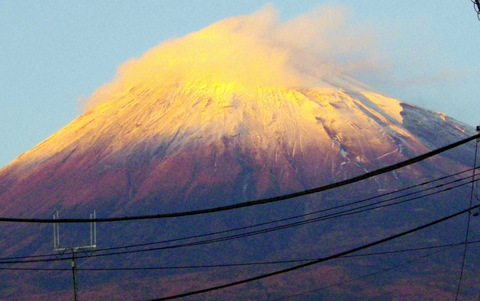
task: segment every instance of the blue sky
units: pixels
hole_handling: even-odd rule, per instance
[[[228,17],[252,13],[265,5],[268,1],[248,0],[231,1],[215,0],[103,1],[12,1],[0,0],[0,143],[2,147],[0,154],[0,167],[10,162],[17,156],[30,149],[67,124],[83,112],[78,100],[87,98],[95,89],[112,79],[119,65],[133,57],[137,57],[163,41],[196,31],[214,22]],[[281,12],[281,19],[286,20],[322,5],[338,5],[348,8],[348,24],[370,28],[374,35],[375,49],[385,67],[376,74],[364,74],[359,78],[385,94],[428,109],[445,113],[472,126],[480,124],[480,25],[470,0],[415,0],[393,1],[367,0],[305,1],[301,0],[270,1]]]

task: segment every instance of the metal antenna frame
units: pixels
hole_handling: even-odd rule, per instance
[[[66,247],[60,245],[60,240],[59,223],[53,223],[54,231],[53,230],[54,238],[54,252],[63,252],[67,250],[84,251],[84,250],[95,249],[97,245],[96,242],[97,238],[96,231],[96,221],[95,223],[96,216],[96,212],[94,209],[93,213],[90,213],[90,218],[93,222],[90,222],[90,245],[72,247],[74,246]],[[58,211],[56,211],[53,216],[53,220],[59,219]]]
[[[53,230],[54,238],[53,236],[54,244],[54,251],[63,253],[68,250],[70,250],[72,255],[72,274],[73,278],[74,300],[77,301],[78,299],[78,279],[77,275],[75,257],[76,253],[93,249],[95,249],[97,245],[96,242],[96,224],[95,220],[96,218],[96,214],[95,209],[90,215],[91,222],[90,223],[90,245],[86,246],[78,246],[64,247],[60,245],[60,240],[59,223],[53,223]],[[58,209],[53,216],[53,220],[59,219]]]

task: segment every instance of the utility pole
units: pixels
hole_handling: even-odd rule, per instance
[[[76,250],[72,249],[72,270],[73,279],[74,295],[74,300],[77,301],[78,299],[78,283],[76,275],[76,267],[75,256]]]
[[[76,266],[75,256],[77,252],[91,250],[96,248],[96,222],[94,221],[96,218],[96,214],[94,210],[90,215],[91,222],[90,223],[90,245],[82,246],[72,246],[68,247],[62,246],[61,247],[60,242],[59,223],[54,223],[54,251],[63,253],[70,250],[72,256],[71,260],[72,274],[73,279],[74,301],[78,301],[78,280]],[[53,216],[53,220],[57,220],[59,217],[57,210]]]

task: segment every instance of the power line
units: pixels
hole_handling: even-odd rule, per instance
[[[403,189],[392,192],[386,193],[358,201],[352,202],[347,204],[339,205],[320,210],[285,218],[257,224],[225,230],[186,237],[172,239],[161,241],[138,244],[99,249],[95,252],[115,250],[127,248],[143,247],[157,244],[161,244],[210,236],[244,230],[257,227],[269,225],[275,223],[301,218],[353,205],[396,193],[409,189],[435,182],[441,180],[466,172],[465,170],[452,175],[446,176]],[[325,216],[319,217],[298,222],[266,229],[263,230],[274,229],[280,226],[282,230],[284,226],[296,226],[327,219],[349,215],[348,212],[365,207],[383,203],[404,197],[424,192],[430,190],[435,189],[467,179],[470,177],[466,177],[451,182],[439,185],[419,191],[399,196],[365,206],[347,210],[342,212],[339,212]],[[439,193],[462,186],[470,184],[465,182],[464,184],[458,185],[454,187],[437,192]],[[412,198],[405,201],[411,201],[419,198]],[[424,197],[432,195],[431,193],[420,197]],[[377,209],[380,207],[375,207],[370,210]],[[361,213],[359,212],[354,212],[350,214]],[[391,205],[397,204],[396,202]],[[472,169],[467,170],[471,171]]]
[[[261,223],[213,232],[178,238],[171,239],[160,241],[137,244],[133,244],[121,246],[100,249],[96,248],[95,252],[107,251],[128,248],[142,247],[152,245],[170,243],[183,240],[187,240],[222,234],[268,225],[281,222],[305,217],[345,207],[362,203],[383,197],[395,194],[437,182],[443,180],[480,168],[480,167],[475,167],[434,179],[393,191],[380,194],[364,199],[319,210],[307,213]],[[385,201],[389,201],[423,192],[457,182],[471,177],[470,176],[456,179],[455,181],[411,193],[406,194],[385,200]],[[59,256],[55,253],[53,254],[48,254],[24,256],[8,257],[0,258],[0,260],[9,260],[33,258],[37,258]]]
[[[118,252],[108,253],[108,255],[119,255],[133,253],[138,253],[148,251],[155,251],[187,247],[195,246],[214,243],[258,235],[300,226],[327,220],[356,214],[387,207],[430,196],[463,186],[470,184],[468,183],[464,183],[456,186],[447,188],[443,190],[431,193],[417,197],[388,204],[379,205],[379,204],[390,201],[390,200],[380,202],[338,212],[327,215],[301,221],[253,231],[234,235],[211,239],[168,246],[153,248],[139,250]],[[103,254],[97,254],[91,256],[103,256]],[[373,205],[377,205],[379,206],[372,207]]]
[[[271,265],[305,262],[316,260],[315,258],[306,258],[304,259],[294,259],[288,260],[266,261],[248,262],[240,263],[230,263],[195,265],[172,266],[150,267],[110,268],[77,268],[78,271],[127,271],[150,270],[166,270],[189,269],[202,269],[213,268],[236,267],[248,266]],[[449,244],[421,247],[396,250],[384,251],[360,254],[355,254],[343,256],[341,258],[349,258],[366,257],[393,254],[439,249],[450,248],[458,246],[476,244],[480,243],[480,240],[473,240],[473,241],[453,243]],[[6,268],[0,268],[0,270],[25,271],[71,271],[71,268],[20,268],[8,267]]]
[[[169,243],[182,240],[186,240],[221,234],[249,229],[252,228],[263,226],[295,219],[302,218],[313,215],[362,203],[386,196],[399,193],[411,189],[426,185],[458,175],[473,170],[472,168],[466,170],[445,176],[429,181],[418,184],[394,191],[377,195],[376,196],[344,204],[338,205],[323,209],[307,213],[270,221],[242,227],[207,233],[191,236],[160,241],[122,246],[101,249],[97,249],[97,251],[102,251],[146,246],[158,244]],[[415,192],[406,194],[385,200],[384,202],[420,193],[433,189],[464,180],[471,177],[470,176],[461,178],[452,182]],[[469,184],[468,182],[463,185]]]
[[[470,182],[464,183],[438,191],[424,195],[388,204],[383,204],[400,197],[394,198],[375,203],[362,206],[314,218],[287,224],[277,226],[249,232],[207,240],[203,240],[199,241],[162,247],[114,253],[108,253],[111,254],[126,254],[131,252],[134,253],[146,251],[154,251],[184,247],[194,246],[218,242],[235,239],[243,238],[255,235],[262,234],[285,229],[313,223],[330,219],[342,217],[387,207],[434,195],[470,184]],[[186,239],[190,238],[183,238],[181,239],[169,240],[161,242],[134,245],[137,247],[148,245],[164,243]],[[99,250],[96,251],[102,251],[133,247],[131,246],[124,246],[122,247],[117,247]],[[438,185],[434,188],[426,189],[429,190],[434,189],[445,185]],[[447,184],[449,184],[459,181],[457,180]],[[327,210],[323,210],[319,212],[324,212]],[[240,228],[234,229],[239,230]]]
[[[215,243],[258,235],[300,226],[313,223],[340,217],[352,215],[368,211],[387,207],[434,195],[470,184],[472,182],[467,182],[452,187],[448,187],[442,190],[404,200],[399,201],[387,204],[391,201],[401,197],[397,197],[378,202],[325,215],[305,220],[277,226],[243,233],[226,236],[203,240],[159,247],[136,250],[105,253],[99,253],[99,252],[115,250],[123,248],[129,248],[133,246],[137,247],[145,245],[151,245],[154,243],[141,244],[120,247],[116,247],[96,250],[93,255],[83,256],[79,256],[76,258],[85,258],[132,254],[181,248],[196,246]],[[9,258],[2,258],[0,264],[13,264],[38,262],[61,261],[67,259],[58,258],[54,258],[31,260],[9,260]],[[448,183],[442,184],[420,191],[424,192],[429,190],[436,189],[465,179],[458,179]],[[155,243],[156,244],[167,243],[182,240],[186,240],[189,238],[179,238]],[[51,256],[56,254],[32,256],[31,258]],[[30,258],[27,256],[25,257],[11,257],[17,259]],[[330,209],[325,209],[318,212],[324,212]],[[202,235],[197,236],[201,237]]]
[[[94,222],[114,222],[153,219],[160,219],[189,216],[219,212],[264,204],[272,203],[294,198],[324,191],[340,187],[357,182],[382,174],[399,169],[406,166],[419,162],[436,155],[459,146],[467,143],[480,137],[480,133],[473,136],[415,157],[386,167],[381,168],[371,172],[342,181],[318,187],[284,195],[244,202],[223,206],[195,210],[160,214],[133,216],[102,218],[96,218]],[[0,222],[31,223],[90,223],[91,219],[59,219],[55,220],[49,219],[38,219],[18,218],[0,217]]]
[[[274,301],[283,300],[306,295],[324,290],[330,288],[346,284],[385,273],[399,268],[420,260],[447,251],[444,249],[424,255],[390,267],[391,268],[382,269],[373,273],[360,276],[349,280],[331,284],[321,288],[278,298],[271,300]],[[233,264],[202,266],[180,267],[177,268],[200,268],[217,267],[219,266],[224,267],[252,265],[267,264],[289,263],[294,262],[309,261],[312,259],[308,259],[304,260],[294,260],[274,262],[257,263]],[[110,269],[92,268],[77,269],[83,271],[127,271],[148,270],[169,269],[169,267],[163,267],[159,268],[151,267],[146,268],[114,268]],[[15,268],[0,268],[0,270],[29,271],[67,271],[70,269],[60,268]],[[435,246],[424,248],[420,248],[403,250],[399,250],[388,252],[384,252],[382,254],[391,253],[396,253],[421,250],[429,249],[448,248],[464,244],[464,242],[447,245]],[[377,253],[364,254],[345,256],[342,258],[351,257],[357,257],[377,255],[383,252],[377,252]],[[468,244],[476,243],[480,243],[480,241],[472,241]],[[174,269],[178,267],[170,267]]]
[[[100,257],[118,255],[122,255],[173,249],[203,245],[248,237],[255,235],[263,234],[286,229],[303,225],[340,217],[347,216],[399,204],[418,199],[437,194],[456,188],[470,184],[470,182],[457,185],[453,187],[449,187],[445,189],[409,199],[387,204],[383,204],[399,197],[391,199],[338,212],[302,221],[272,227],[239,234],[210,239],[191,242],[167,246],[136,250],[115,252],[100,254],[97,252],[107,250],[118,249],[119,247],[100,250],[96,250],[94,254],[86,256],[77,256],[78,259],[83,258]],[[62,261],[68,259],[60,258],[48,258],[50,259],[0,261],[0,264],[13,264],[39,262]],[[432,188],[426,189],[427,190],[438,188],[448,184],[454,183],[458,181],[458,179],[449,183],[438,185]],[[379,206],[371,207],[374,205],[378,205]]]
[[[472,207],[423,225],[411,229],[370,243],[345,251],[332,255],[314,260],[309,262],[284,269],[237,281],[194,291],[169,296],[151,300],[151,301],[164,300],[168,300],[195,295],[226,288],[250,282],[286,273],[324,262],[357,252],[361,250],[376,246],[409,234],[432,226],[441,223],[458,216],[469,212],[472,210],[480,207],[480,204]]]

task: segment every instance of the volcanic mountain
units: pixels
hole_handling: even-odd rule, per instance
[[[286,194],[337,182],[408,159],[473,135],[473,129],[442,114],[422,109],[383,95],[335,67],[321,62],[313,67],[293,55],[314,55],[296,47],[287,48],[283,33],[286,27],[275,27],[257,15],[228,19],[186,37],[165,43],[123,66],[114,82],[99,89],[92,97],[87,111],[61,130],[0,170],[0,217],[47,218],[57,209],[62,217],[83,218],[95,209],[99,218],[178,212],[216,207]],[[468,198],[469,187],[465,185],[441,194],[442,200],[426,195],[421,201],[368,212],[355,217],[274,232],[263,239],[256,236],[198,247],[136,253],[118,261],[110,257],[84,258],[84,266],[136,267],[162,265],[193,265],[289,259],[316,258],[429,221],[465,207],[466,202],[448,202],[454,195],[457,200]],[[253,228],[260,224],[270,233],[269,225],[299,216],[305,222],[313,212],[387,192],[391,193],[469,169],[473,162],[474,144],[467,144],[428,160],[343,188],[278,203],[229,212],[167,220],[140,221],[123,224],[98,224],[98,247],[167,243],[169,249],[175,241],[225,233]],[[138,271],[129,276],[108,272],[80,277],[80,294],[92,299],[140,299],[160,297],[240,279],[272,268],[254,266],[232,271],[175,270],[153,275]],[[363,280],[351,287],[333,289],[298,298],[387,299],[424,299],[431,295],[437,300],[451,296],[454,276],[447,272],[460,252],[456,249],[443,257],[444,263],[432,258],[426,270],[411,269],[403,274],[385,277],[376,284]],[[299,293],[357,277],[359,273],[385,267],[383,262],[371,258],[338,262],[245,287],[197,298],[216,299],[265,299]],[[6,270],[1,275],[0,295],[7,299],[34,299],[69,298],[69,280],[66,273],[43,275]],[[51,253],[51,226],[5,224],[1,242],[1,258],[7,258]],[[447,231],[433,230],[396,244],[402,247],[417,247],[432,243],[459,242],[461,221]],[[81,224],[75,227],[62,224],[62,242],[68,246],[82,245],[87,227]],[[29,268],[64,267],[63,263],[35,262]],[[467,277],[471,290],[480,283]],[[394,263],[401,263],[401,256],[384,260]],[[275,38],[264,39],[267,32]],[[460,181],[464,174],[453,177]]]

